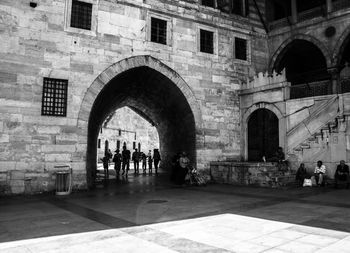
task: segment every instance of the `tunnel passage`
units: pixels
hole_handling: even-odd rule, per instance
[[[276,60],[274,68],[277,72],[281,72],[284,68],[286,71],[286,76],[288,81],[293,85],[309,83],[329,79],[329,75],[327,71],[327,64],[326,59],[321,50],[317,46],[310,42],[305,40],[300,39],[296,39],[289,44],[288,44],[278,57],[277,62]]]
[[[196,162],[196,144],[195,121],[192,111],[185,97],[181,91],[172,81],[162,74],[155,70],[145,66],[127,70],[117,75],[107,84],[103,88],[95,100],[90,113],[88,125],[87,171],[89,185],[93,182],[92,177],[96,168],[97,144],[98,134],[101,126],[106,118],[113,112],[121,107],[128,106],[156,127],[159,137],[159,143],[162,160],[162,167],[165,171],[170,169],[170,162],[172,158],[177,152],[184,151],[188,153],[191,161]]]

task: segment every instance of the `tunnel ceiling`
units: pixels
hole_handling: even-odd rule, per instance
[[[322,80],[328,79],[329,75],[327,71],[327,65],[326,60],[321,50],[316,46],[312,43],[304,40],[294,40],[284,49],[276,62],[275,67],[276,71],[280,72],[284,69],[286,69],[287,80],[294,84],[299,84],[312,82]]]

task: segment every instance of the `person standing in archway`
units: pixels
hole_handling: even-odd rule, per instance
[[[144,174],[146,174],[146,169],[147,157],[145,153],[143,152],[141,152],[142,167],[143,173]]]
[[[161,159],[160,154],[158,149],[154,149],[153,158],[155,170],[156,176],[158,173],[158,166]]]
[[[135,176],[137,174],[139,174],[139,159],[140,161],[139,156],[140,156],[138,150],[139,149],[135,149],[132,155],[132,159],[134,163],[134,172]]]
[[[153,162],[151,150],[149,150],[147,157],[149,170],[149,174],[152,174],[152,164]]]
[[[122,174],[123,176],[125,172],[127,177],[128,175],[129,168],[130,164],[130,151],[126,149],[126,146],[123,146],[122,157],[122,170],[123,170]]]
[[[118,148],[117,150],[116,148],[115,153],[115,154],[113,158],[114,166],[114,168],[116,172],[116,179],[120,178],[119,177],[119,175],[121,167],[121,163],[122,159],[121,155]]]

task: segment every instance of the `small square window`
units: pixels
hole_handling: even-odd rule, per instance
[[[152,17],[151,20],[151,41],[154,42],[166,45],[167,43],[167,21],[160,19]]]
[[[215,8],[215,0],[202,0],[202,5],[210,7]]]
[[[42,107],[42,115],[55,116],[62,116],[62,117],[66,116],[67,106],[67,98],[68,80],[56,79],[48,78],[44,78],[43,88]]]
[[[214,42],[213,40],[214,34],[213,32],[200,29],[200,51],[203,52],[211,54],[215,53],[214,52]]]
[[[240,38],[235,38],[235,58],[238,59],[246,61],[247,59],[247,40]]]
[[[87,30],[91,30],[92,9],[92,5],[93,4],[80,1],[74,0],[72,2],[71,17],[71,21],[70,26],[73,27]]]

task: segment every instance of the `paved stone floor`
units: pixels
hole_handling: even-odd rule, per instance
[[[98,188],[94,191],[74,193],[68,196],[60,197],[52,195],[5,197],[0,198],[0,252],[160,252],[289,252],[350,252],[350,190],[338,190],[327,188],[272,189],[223,185],[209,185],[205,187],[179,187],[169,184],[165,175],[156,176],[142,175],[135,177],[130,175],[128,180],[111,181],[107,188]]]

